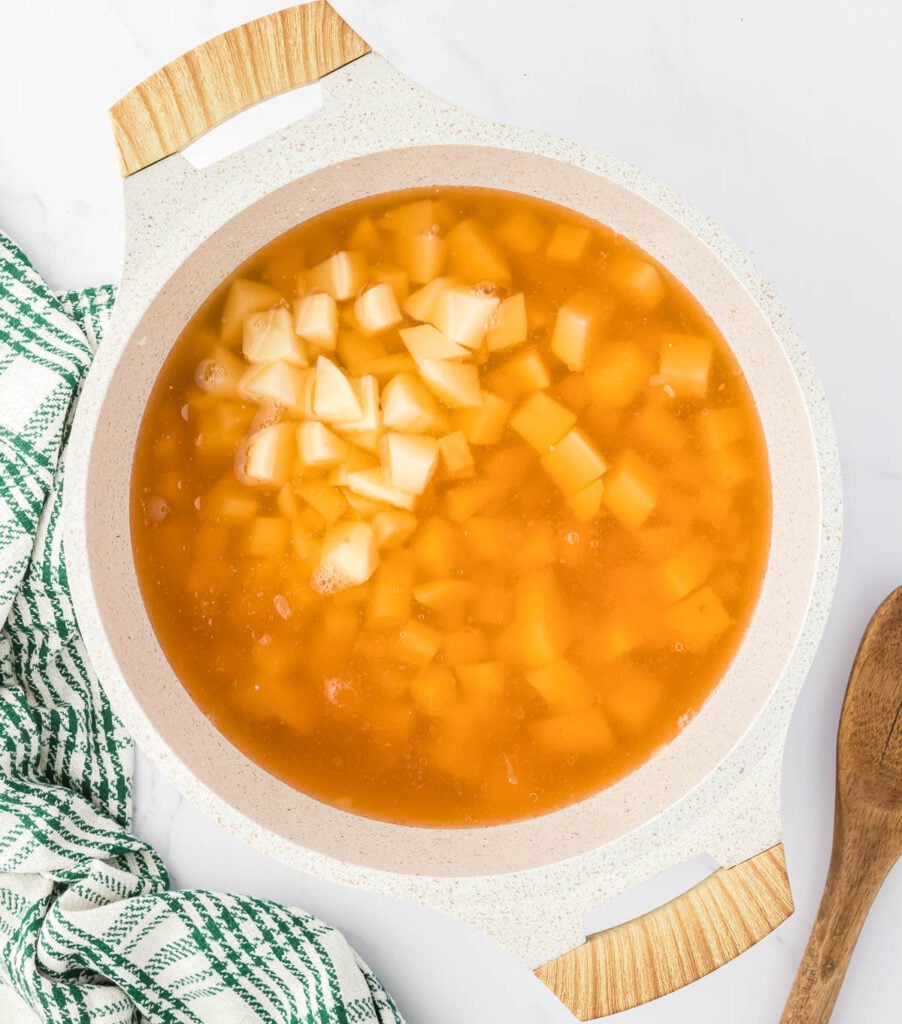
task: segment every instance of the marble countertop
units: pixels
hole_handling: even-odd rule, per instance
[[[782,789],[784,838],[797,912],[784,926],[734,963],[679,993],[622,1015],[623,1022],[721,1022],[760,1024],[777,1021],[812,923],[826,872],[832,827],[835,732],[846,679],[862,629],[877,603],[902,580],[902,440],[897,414],[902,373],[902,306],[897,302],[902,208],[902,144],[896,122],[902,101],[897,49],[902,8],[886,0],[869,5],[866,18],[853,0],[735,3],[712,0],[647,0],[642,4],[565,0],[551,9],[532,0],[335,0],[335,6],[371,44],[417,81],[454,103],[490,118],[550,130],[619,156],[664,180],[709,214],[750,253],[800,326],[833,408],[842,457],[846,498],[845,540],[837,594],[827,633],[796,710],[786,751]],[[135,0],[32,0],[0,9],[0,226],[21,245],[55,289],[118,280],[122,247],[121,193],[106,109],[136,82],[182,51],[226,28],[284,5],[264,0],[221,0],[217,5]],[[162,853],[176,884],[253,893],[303,906],[342,929],[393,992],[411,1024],[563,1024],[572,1018],[528,971],[491,942],[440,913],[307,878],[255,853],[183,800],[138,753],[135,829]],[[865,927],[834,1016],[837,1024],[897,1020],[902,996],[902,870],[891,874]],[[592,926],[627,919],[677,894],[710,869],[699,861],[658,879],[590,915]],[[207,150],[247,143],[297,116],[299,100],[288,99],[253,111]]]

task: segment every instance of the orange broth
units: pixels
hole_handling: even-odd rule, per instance
[[[736,652],[760,591],[770,536],[770,486],[764,438],[749,388],[725,340],[685,288],[637,246],[584,216],[534,198],[487,189],[442,187],[376,196],[324,213],[284,234],[251,257],[206,300],[171,349],[146,407],[136,447],[131,490],[131,538],[142,595],[162,649],[196,704],[242,752],[272,774],[324,802],[370,817],[414,825],[463,827],[526,819],[589,796],[641,765],[698,711]]]

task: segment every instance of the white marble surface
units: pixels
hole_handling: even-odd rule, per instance
[[[647,0],[642,4],[573,0],[548,6],[527,0],[336,0],[336,6],[369,41],[408,74],[453,102],[486,116],[552,130],[628,159],[680,190],[746,248],[772,282],[803,332],[832,404],[843,458],[846,492],[845,544],[837,596],[826,638],[800,700],[789,736],[783,782],[784,836],[798,912],[787,924],[737,961],[678,994],[622,1015],[624,1022],[721,1022],[748,1024],[776,1021],[806,940],[825,875],[831,835],[835,730],[846,678],[859,636],[873,608],[902,577],[902,437],[896,412],[902,375],[902,313],[896,300],[902,215],[902,145],[897,124],[902,97],[897,51],[902,9],[888,0],[862,7],[848,0],[723,4],[713,0]],[[0,1],[0,221],[57,289],[117,280],[122,242],[121,196],[105,109],[130,86],[179,52],[224,28],[283,5],[265,0],[182,1],[82,0],[78,3]],[[341,928],[391,987],[411,1024],[562,1024],[571,1018],[529,973],[488,941],[438,913],[308,879],[254,853],[187,804],[138,756],[135,829],[164,855],[176,884],[248,892],[302,905]],[[902,993],[902,871],[894,872],[872,910],[834,1016],[838,1024],[897,1020]],[[685,888],[705,867],[695,863],[591,915],[593,924],[624,919]],[[239,144],[292,117],[301,100],[287,99],[274,112],[254,111],[233,134]],[[0,1019],[19,1022],[27,1017],[0,1001]]]

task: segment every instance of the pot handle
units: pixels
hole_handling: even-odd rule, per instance
[[[720,869],[678,898],[638,918],[589,937],[584,944],[543,965],[534,972],[579,1020],[586,1021],[634,1007],[663,996],[700,978],[746,951],[790,916],[794,910],[782,843],[729,869]]]
[[[316,0],[245,23],[197,46],[148,77],[115,104],[110,112],[122,175],[126,177],[178,151],[216,125],[262,100],[315,81],[371,50],[325,0]]]

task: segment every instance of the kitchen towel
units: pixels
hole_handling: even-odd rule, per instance
[[[87,660],[68,593],[60,517],[65,447],[75,401],[113,306],[111,286],[54,296],[17,247],[0,232],[0,623],[0,983],[10,984],[41,1018],[60,1024],[80,1022],[178,1024],[404,1024],[386,990],[338,932],[304,912],[268,901],[203,891],[171,891],[165,866],[148,845],[130,834],[132,747]]]

